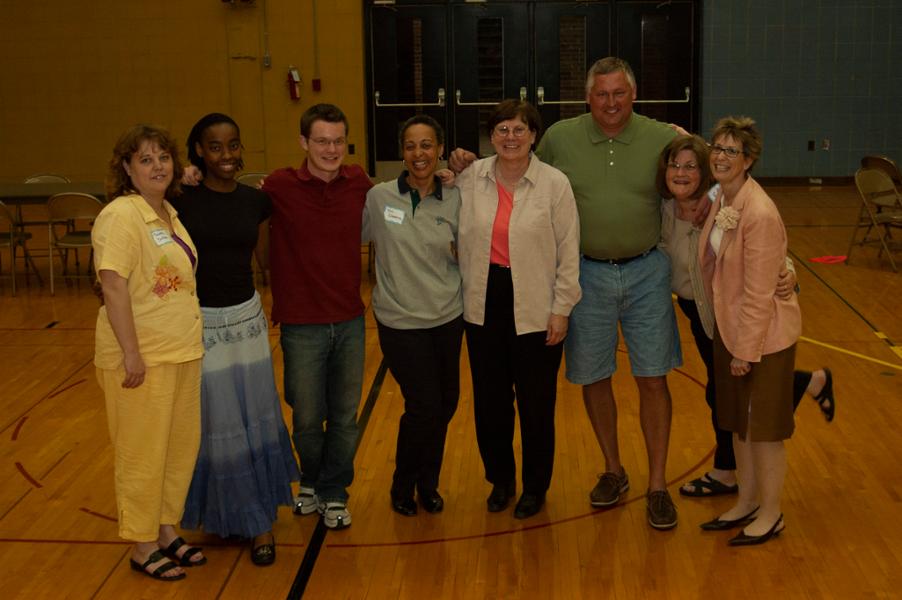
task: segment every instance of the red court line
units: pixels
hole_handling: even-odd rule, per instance
[[[59,544],[92,545],[134,545],[134,541],[124,540],[91,540],[57,539],[17,538],[0,538],[0,544],[7,543]],[[221,541],[219,542],[215,541],[193,542],[188,540],[189,545],[194,545],[208,547],[227,547],[244,548],[247,544]],[[305,547],[305,543],[295,543],[278,541],[278,546],[283,547],[287,547],[300,548]]]
[[[51,392],[48,396],[44,396],[35,402],[21,413],[23,416],[28,414],[33,409],[52,395],[56,395],[57,392]],[[93,357],[84,362],[81,366],[77,367],[68,375],[62,378],[63,382],[67,380],[80,370],[93,362]],[[6,425],[0,425],[0,432],[4,432],[14,423],[18,421],[21,417],[16,417]]]
[[[42,488],[43,486],[29,474],[21,463],[17,461],[14,463],[16,467],[25,479],[35,487],[38,488]]]
[[[70,384],[53,392],[47,397],[48,399],[53,398],[62,393],[76,386],[86,382],[86,379],[81,379]]]
[[[422,545],[495,537],[551,527],[560,524],[595,516],[614,509],[620,508],[643,499],[645,495],[637,495],[610,508],[593,511],[544,523],[514,529],[492,532],[440,538],[399,542],[345,543],[330,543],[325,545],[330,548],[362,548]],[[705,464],[714,454],[716,447],[710,450],[701,460],[686,471],[667,483],[667,487],[682,480]],[[697,384],[701,387],[706,388],[704,383],[680,369],[673,369]],[[618,348],[621,353],[626,351]]]
[[[117,522],[117,519],[92,510],[82,507],[78,510],[92,516],[93,516],[109,521],[113,522]]]
[[[488,538],[547,528],[565,523],[599,515],[609,511],[621,508],[644,499],[645,495],[637,495],[610,508],[599,510],[594,510],[588,513],[515,529],[459,536],[397,542],[349,543],[329,543],[325,545],[330,548],[368,548],[406,546],[422,545]],[[685,478],[706,463],[714,454],[716,448],[712,448],[700,461],[685,472],[667,483],[668,487]]]
[[[16,441],[18,437],[20,430],[29,416],[23,416],[16,426],[13,432],[12,436],[11,441]]]

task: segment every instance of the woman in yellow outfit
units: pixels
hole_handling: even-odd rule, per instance
[[[174,526],[181,517],[200,442],[200,383],[202,350],[202,321],[195,289],[196,249],[167,199],[178,194],[181,171],[176,144],[166,131],[140,124],[125,132],[115,146],[110,163],[107,186],[108,197],[115,199],[99,214],[92,231],[95,268],[102,288],[104,302],[97,319],[95,359],[100,385],[104,389],[111,438],[115,453],[115,482],[120,537],[135,541],[130,566],[156,579],[171,581],[185,578],[183,567],[200,565],[207,561],[198,548],[189,547],[176,533]]]

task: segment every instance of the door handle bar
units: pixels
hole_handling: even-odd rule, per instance
[[[685,97],[681,99],[650,100],[634,100],[634,103],[661,104],[689,103],[690,99],[690,87],[686,86],[684,89]]]
[[[420,107],[441,106],[445,106],[446,96],[445,88],[439,88],[437,92],[437,101],[432,103],[380,103],[380,93],[377,89],[374,94],[375,104],[376,107],[388,107],[392,108],[401,107]]]
[[[456,103],[459,106],[495,106],[502,100],[483,102],[471,102],[461,101],[462,92],[458,89],[455,93]],[[527,88],[523,85],[519,90],[519,97],[521,101],[525,101],[527,96]]]
[[[537,105],[565,105],[586,104],[585,100],[565,100],[553,101],[545,100],[544,96],[545,92],[544,87],[540,86],[536,89]],[[684,88],[685,97],[681,99],[653,100],[635,100],[634,103],[654,104],[683,103],[689,103],[690,99],[690,89],[688,86]]]

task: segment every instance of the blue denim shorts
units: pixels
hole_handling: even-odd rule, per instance
[[[583,297],[571,313],[568,335],[565,340],[566,376],[573,384],[584,385],[611,377],[616,370],[616,357],[619,324],[628,350],[632,375],[639,377],[660,377],[682,364],[679,335],[671,298],[671,266],[667,256],[656,249],[645,256],[620,265],[592,261],[582,258],[580,264],[580,284]]]

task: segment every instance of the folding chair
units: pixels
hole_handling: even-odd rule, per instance
[[[889,175],[897,186],[902,185],[902,174],[895,162],[886,156],[878,155],[869,155],[861,158],[861,167],[866,168],[876,168],[882,170]]]
[[[886,251],[893,270],[899,272],[891,252],[901,247],[900,242],[893,239],[892,229],[902,227],[902,199],[889,175],[880,168],[863,168],[857,171],[855,176],[856,186],[862,199],[862,203],[847,254],[847,265],[854,246],[874,245],[879,247],[878,258]],[[861,228],[865,228],[865,236],[859,241],[855,241]],[[871,237],[872,230],[876,233],[876,237]]]
[[[62,275],[68,277],[68,251],[73,250],[75,254],[76,270],[76,278],[79,270],[78,248],[92,248],[87,273],[84,277],[91,277],[93,252],[90,228],[103,207],[103,203],[93,195],[81,193],[63,193],[52,196],[48,202],[48,233],[50,258],[49,263],[51,295],[55,295],[53,257],[55,249],[60,256],[63,268]],[[78,228],[79,223],[87,223],[86,228]],[[57,229],[65,228],[62,232]]]
[[[0,246],[5,246],[9,249],[10,259],[10,274],[12,289],[12,295],[16,296],[16,267],[17,251],[20,246],[23,251],[23,260],[26,264],[26,271],[29,266],[38,276],[39,281],[42,281],[26,244],[32,237],[31,233],[23,230],[19,227],[14,215],[4,203],[0,201]],[[2,263],[0,263],[0,272],[2,272]]]

